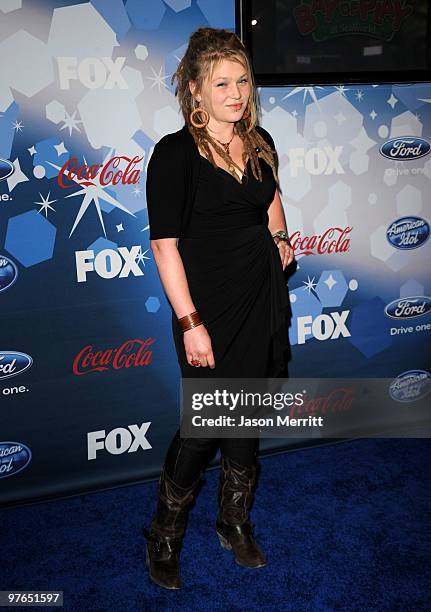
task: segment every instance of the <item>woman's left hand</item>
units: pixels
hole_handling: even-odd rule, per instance
[[[294,257],[294,251],[292,247],[284,240],[279,239],[275,238],[275,240],[280,256],[282,264],[283,270],[293,261]]]

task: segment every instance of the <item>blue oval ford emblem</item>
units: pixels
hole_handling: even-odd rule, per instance
[[[13,262],[8,258],[0,254],[0,292],[5,290],[9,288],[16,281],[18,274],[18,270],[14,262]]]
[[[385,157],[392,160],[412,160],[417,159],[426,155],[430,152],[431,146],[427,140],[416,137],[397,137],[385,142],[380,148],[380,153]]]
[[[32,456],[30,449],[24,444],[16,442],[5,441],[0,443],[0,478],[3,478],[14,475],[24,469],[30,463]]]
[[[405,297],[394,300],[385,306],[385,314],[390,317],[396,319],[408,319],[428,314],[431,309],[431,298],[427,296],[413,296],[409,297]]]
[[[8,351],[0,351],[0,380],[1,380],[20,374],[29,369],[33,363],[33,359],[28,355],[20,352]]]
[[[14,165],[8,160],[5,160],[0,158],[0,181],[7,179],[10,176],[14,173],[15,169]]]
[[[393,221],[387,229],[386,234],[387,238],[391,245],[398,249],[405,250],[418,248],[426,242],[430,234],[430,227],[428,222],[423,218],[412,216],[406,216]]]
[[[393,380],[389,388],[390,397],[399,402],[412,402],[424,398],[431,390],[431,375],[429,372],[422,370],[411,370],[403,373]]]

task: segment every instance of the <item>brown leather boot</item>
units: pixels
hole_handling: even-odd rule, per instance
[[[222,547],[229,550],[233,550],[236,563],[246,568],[257,568],[266,565],[265,556],[253,537],[253,525],[249,519],[249,511],[252,504],[257,470],[256,466],[248,467],[242,466],[226,457],[222,456],[219,488],[218,493],[219,511],[216,523],[216,529]]]
[[[195,493],[201,481],[202,472],[197,480],[188,488],[180,487],[169,477],[163,466],[159,480],[157,509],[151,523],[151,529],[143,529],[144,535],[147,540],[146,547],[146,564],[149,570],[151,580],[160,586],[169,589],[181,589],[180,564],[180,554],[190,505],[194,499]]]

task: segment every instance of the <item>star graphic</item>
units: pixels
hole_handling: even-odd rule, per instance
[[[145,256],[149,249],[146,250],[142,253],[141,247],[138,254],[137,253],[136,261],[139,263],[143,263],[145,267],[145,263],[144,259],[149,260],[150,258]]]
[[[29,180],[27,176],[21,171],[20,164],[18,158],[16,158],[13,163],[15,170],[11,176],[6,179],[7,180],[9,192],[10,192],[20,183],[25,182]]]
[[[101,185],[100,180],[100,172],[91,181],[92,184],[85,184],[86,179],[82,182],[75,175],[71,178],[78,185],[82,187],[82,189],[65,197],[69,198],[84,194],[84,197],[71,231],[69,237],[70,238],[88,208],[93,201],[105,236],[106,238],[106,232],[99,201],[99,199],[104,201],[134,217],[136,216],[107,192],[105,191],[105,187],[109,189],[109,185]],[[112,158],[113,148],[108,154],[102,165]],[[50,162],[47,162],[52,166],[60,171],[60,167]],[[86,162],[84,157],[85,164]]]
[[[323,87],[321,86],[317,86],[313,87],[311,86],[308,86],[304,87],[295,87],[294,90],[284,96],[282,99],[283,100],[293,95],[302,91],[304,92],[303,99],[304,104],[306,99],[307,93],[308,93],[313,101],[314,101],[319,109],[321,109],[320,108],[315,91],[315,89],[323,89]]]
[[[331,273],[330,276],[323,282],[328,286],[329,290],[331,290],[333,286],[337,284],[337,280],[336,282],[332,275]]]
[[[23,121],[18,121],[16,119],[12,125],[13,129],[15,129],[16,132],[22,132],[22,129],[24,126],[22,122]]]
[[[69,134],[71,137],[72,133],[72,132],[75,128],[79,133],[80,131],[78,124],[83,122],[80,120],[75,119],[75,118],[77,111],[75,110],[73,114],[74,115],[69,115],[66,110],[65,114],[64,125],[59,129],[62,130],[68,128],[69,130]]]
[[[164,81],[169,78],[170,75],[162,76],[163,66],[161,66],[158,73],[154,70],[152,66],[151,65],[151,70],[153,74],[153,76],[147,77],[148,79],[153,81],[152,86],[151,84],[151,89],[155,86],[159,87],[158,88],[159,93],[161,92],[161,88],[162,86],[166,88],[168,87]]]
[[[296,117],[298,114],[299,113],[295,110],[293,110],[291,114],[292,114],[292,116]]]
[[[36,152],[36,150],[34,146],[33,146],[29,148],[28,149],[28,150],[31,156],[33,156]]]
[[[124,231],[124,229],[122,223],[121,223],[117,225],[116,226],[117,232]]]
[[[346,121],[346,117],[344,116],[342,112],[340,112],[333,118],[335,118],[338,124],[339,125],[340,125]]]
[[[355,97],[356,97],[358,101],[362,101],[362,100],[364,96],[364,94],[362,90],[358,90],[355,95]]]
[[[55,150],[56,149],[58,156],[60,156],[63,154],[68,152],[68,151],[65,147],[63,140],[59,145],[54,145]]]
[[[342,97],[346,97],[345,94],[346,91],[349,91],[349,89],[346,89],[344,85],[339,85],[341,86],[335,86],[335,88]]]
[[[311,280],[308,274],[307,276],[307,281],[302,281],[305,286],[303,288],[304,290],[308,290],[309,293],[311,293],[311,290],[315,290],[316,285],[315,281],[315,277],[314,276]]]
[[[390,104],[392,108],[393,109],[398,101],[398,100],[392,93],[389,99],[387,100],[388,104]]]
[[[142,192],[142,190],[138,187],[140,186],[137,186],[133,188],[133,192],[136,197],[137,197],[138,195],[139,197]]]
[[[45,199],[41,194],[40,192],[39,195],[42,201],[40,202],[33,202],[37,205],[41,205],[41,207],[38,212],[39,213],[43,210],[45,213],[47,219],[48,209],[48,208],[53,211],[55,212],[55,209],[51,206],[50,205],[58,200],[54,200],[50,201],[49,199],[50,195],[50,191]]]
[[[377,117],[377,113],[375,113],[374,108],[371,113],[369,115],[373,120]]]

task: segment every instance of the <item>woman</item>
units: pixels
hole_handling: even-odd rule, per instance
[[[286,368],[288,345],[287,323],[289,303],[283,271],[293,260],[293,251],[287,238],[285,217],[277,188],[276,154],[271,136],[256,124],[256,94],[249,60],[244,46],[236,35],[226,30],[201,28],[191,36],[187,50],[173,77],[177,82],[176,92],[185,120],[184,128],[162,138],[155,148],[147,168],[147,200],[150,229],[150,242],[163,287],[172,308],[172,328],[182,377],[278,377]],[[208,463],[219,445],[221,453],[221,467],[216,528],[222,547],[233,550],[236,562],[245,567],[261,567],[267,562],[254,537],[249,515],[256,478],[258,439],[215,439],[181,438],[179,428],[169,447],[159,481],[157,509],[149,530],[143,529],[147,540],[146,559],[152,581],[166,588],[175,589],[181,586],[179,558],[189,509]]]

